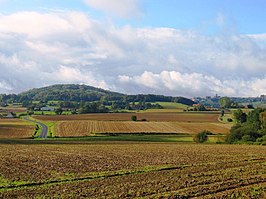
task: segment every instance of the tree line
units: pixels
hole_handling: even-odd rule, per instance
[[[245,113],[240,109],[233,112],[234,117],[236,120],[236,124],[232,127],[228,136],[227,137],[227,142],[231,143],[240,142],[250,142],[265,143],[266,145],[266,111],[265,109],[257,108],[247,114]]]

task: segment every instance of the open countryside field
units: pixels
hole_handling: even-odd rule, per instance
[[[0,119],[0,138],[28,138],[32,136],[34,129],[35,126],[32,124],[25,121],[23,121],[19,119]]]
[[[225,134],[229,132],[230,126],[226,124],[212,123],[197,123],[175,122],[142,122],[120,121],[82,121],[79,120],[75,121],[70,121],[58,122],[55,127],[56,135],[60,137],[79,136],[88,136],[95,133],[164,133],[187,134],[194,134],[204,130],[208,130],[214,133],[219,134]]]
[[[166,143],[126,143],[122,142],[90,144],[76,142],[78,143],[44,144],[20,144],[12,145],[0,144],[0,198],[35,197],[81,197],[94,198],[105,197],[110,198],[143,197],[152,198],[165,197],[169,198],[186,197],[222,198],[226,197],[239,198],[262,198],[266,196],[266,148],[259,146],[237,145],[206,145]]]
[[[7,112],[12,112],[17,113],[26,112],[27,110],[28,109],[21,107],[19,104],[18,106],[14,106],[0,107],[0,114],[2,112],[6,113]]]
[[[169,122],[169,121],[182,122],[218,122],[219,113],[215,112],[189,113],[177,113],[155,112],[150,112],[146,113],[145,112],[141,113],[106,113],[92,114],[72,115],[68,115],[46,116],[35,116],[33,117],[40,120],[49,121],[56,121],[77,120],[85,120],[118,121],[130,121],[132,115],[136,115],[138,119],[138,120],[145,119],[148,121]]]

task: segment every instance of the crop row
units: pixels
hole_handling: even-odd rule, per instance
[[[238,192],[238,190],[249,187],[242,195],[247,198],[253,194],[254,189],[260,187],[260,192],[256,193],[260,198],[266,194],[266,189],[265,185],[266,181],[266,166],[264,163],[265,159],[260,159],[247,162],[248,161],[240,161],[238,166],[235,162],[225,164],[213,163],[196,164],[179,167],[173,169],[169,169],[162,170],[128,174],[110,177],[104,177],[93,180],[74,180],[68,183],[53,183],[49,185],[47,182],[45,186],[38,186],[30,188],[20,189],[15,189],[12,191],[5,191],[1,193],[3,197],[32,196],[51,196],[55,197],[59,195],[62,197],[83,197],[96,198],[100,197],[109,198],[146,197],[151,198],[158,198],[162,197],[167,198],[176,198],[177,196],[192,197],[208,197],[219,196],[223,197],[231,192]]]
[[[130,121],[132,115],[136,115],[139,120],[144,119],[148,121],[153,121],[166,122],[170,121],[181,122],[213,122],[211,123],[218,122],[218,120],[219,114],[215,113],[178,113],[156,112],[149,112],[145,113],[114,113],[90,114],[68,115],[46,116],[33,116],[37,119],[48,121],[56,121],[77,120],[95,120],[100,121],[98,120],[111,121]]]
[[[140,122],[118,121],[66,121],[60,122],[56,125],[56,135],[64,137],[73,136],[87,136],[94,133],[136,133],[140,132],[149,133],[170,133],[191,134],[196,133],[204,130],[208,130],[214,133],[227,133],[229,130],[229,126],[221,124],[211,123],[196,123],[174,122]]]
[[[27,138],[32,136],[33,132],[34,126],[27,122],[25,122],[19,119],[0,119],[0,138]]]

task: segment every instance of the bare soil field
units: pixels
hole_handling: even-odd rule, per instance
[[[231,126],[226,124],[214,123],[198,123],[176,122],[142,122],[120,121],[86,121],[78,120],[76,121],[68,121],[58,122],[55,128],[56,136],[62,137],[81,136],[88,136],[95,133],[164,133],[187,134],[194,134],[204,130],[208,130],[216,134],[225,134],[229,132]]]
[[[169,121],[184,122],[218,122],[219,113],[208,113],[210,112],[204,113],[176,113],[154,112],[149,112],[147,113],[112,113],[88,114],[70,115],[48,116],[35,116],[33,117],[40,120],[51,121],[56,121],[77,120],[85,120],[118,121],[130,121],[132,115],[136,115],[138,119],[138,120],[145,119],[148,121],[154,121],[165,122]]]
[[[132,198],[136,197],[159,198],[189,198],[193,197],[200,198],[266,198],[266,148],[262,146],[236,145],[211,145],[164,143],[126,143],[122,142],[90,144],[85,142],[73,144],[18,144],[14,145],[0,144],[0,198],[36,198],[40,197],[65,198]]]

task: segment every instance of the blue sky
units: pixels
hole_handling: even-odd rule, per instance
[[[169,95],[181,95],[189,97],[219,94],[231,96],[257,96],[266,93],[266,1],[260,0],[133,0],[0,0],[0,67],[3,72],[0,75],[0,92],[10,93],[23,91],[33,87],[39,87],[57,83],[82,83],[126,93],[155,93]]]
[[[237,25],[236,30],[240,33],[245,34],[266,33],[266,28],[265,24],[266,20],[266,2],[262,0],[199,0],[154,0],[139,0],[138,3],[140,11],[142,15],[135,18],[131,16],[130,18],[125,19],[112,15],[112,19],[120,25],[131,24],[138,27],[168,27],[182,29],[186,29],[201,30],[205,28],[207,29],[215,25],[218,15],[223,15],[225,21]],[[19,11],[45,11],[45,9],[64,10],[73,10],[86,12],[98,19],[103,19],[107,14],[99,10],[91,8],[85,5],[84,1],[80,0],[27,0],[23,1],[19,0],[2,0],[1,7],[1,13],[13,13]]]

